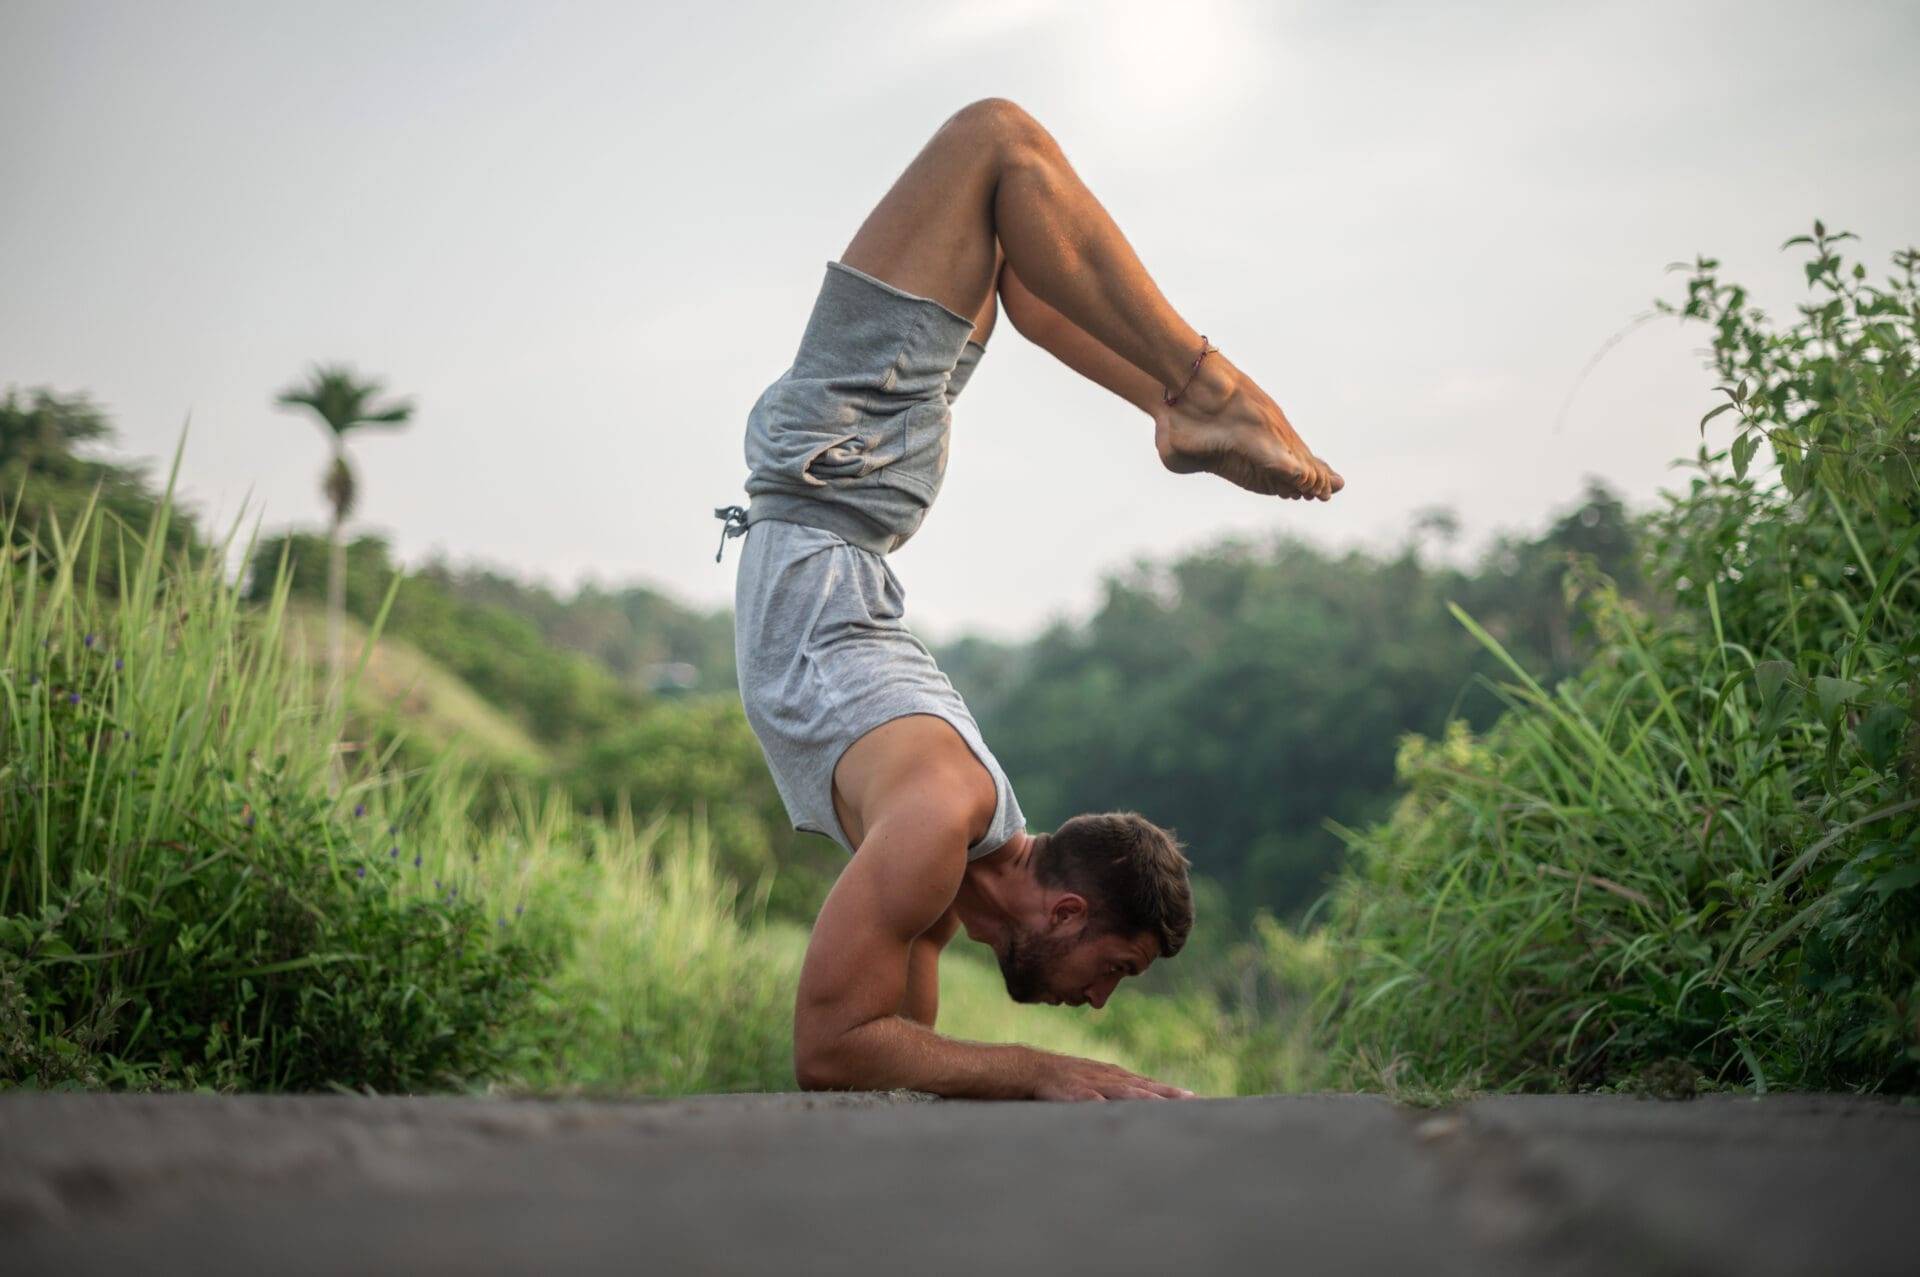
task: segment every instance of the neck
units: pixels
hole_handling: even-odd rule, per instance
[[[1033,911],[1040,888],[1034,874],[1034,858],[1044,845],[1048,836],[1019,833],[991,854],[969,863],[952,908],[969,938],[1000,951],[1005,947],[1014,919]]]

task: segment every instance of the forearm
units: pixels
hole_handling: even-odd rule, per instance
[[[1033,1099],[1047,1054],[1018,1044],[981,1044],[949,1038],[902,1016],[887,1016],[850,1029],[797,1070],[803,1089],[866,1090],[912,1089],[954,1098],[1003,1099]]]

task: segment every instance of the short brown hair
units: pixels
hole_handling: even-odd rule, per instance
[[[1041,883],[1074,891],[1089,900],[1091,922],[1099,932],[1132,935],[1151,933],[1158,937],[1163,957],[1171,957],[1182,948],[1193,924],[1194,912],[1189,877],[1190,864],[1173,832],[1161,828],[1134,811],[1077,815],[1063,824],[1046,839],[1036,856],[1035,873]]]

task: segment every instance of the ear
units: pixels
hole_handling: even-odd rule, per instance
[[[1049,912],[1049,924],[1053,927],[1067,926],[1079,921],[1084,921],[1089,913],[1088,903],[1082,896],[1072,892],[1065,892],[1054,901]]]

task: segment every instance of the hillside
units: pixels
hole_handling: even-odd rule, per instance
[[[514,719],[409,641],[388,633],[375,643],[354,691],[349,713],[388,735],[403,735],[410,745],[429,756],[453,749],[485,768],[520,775],[544,774],[553,768],[553,756]],[[326,637],[324,610],[305,600],[289,604],[286,632],[288,643],[317,668],[324,666]],[[345,620],[345,638],[350,670],[356,666],[366,648],[367,630],[356,618]]]

